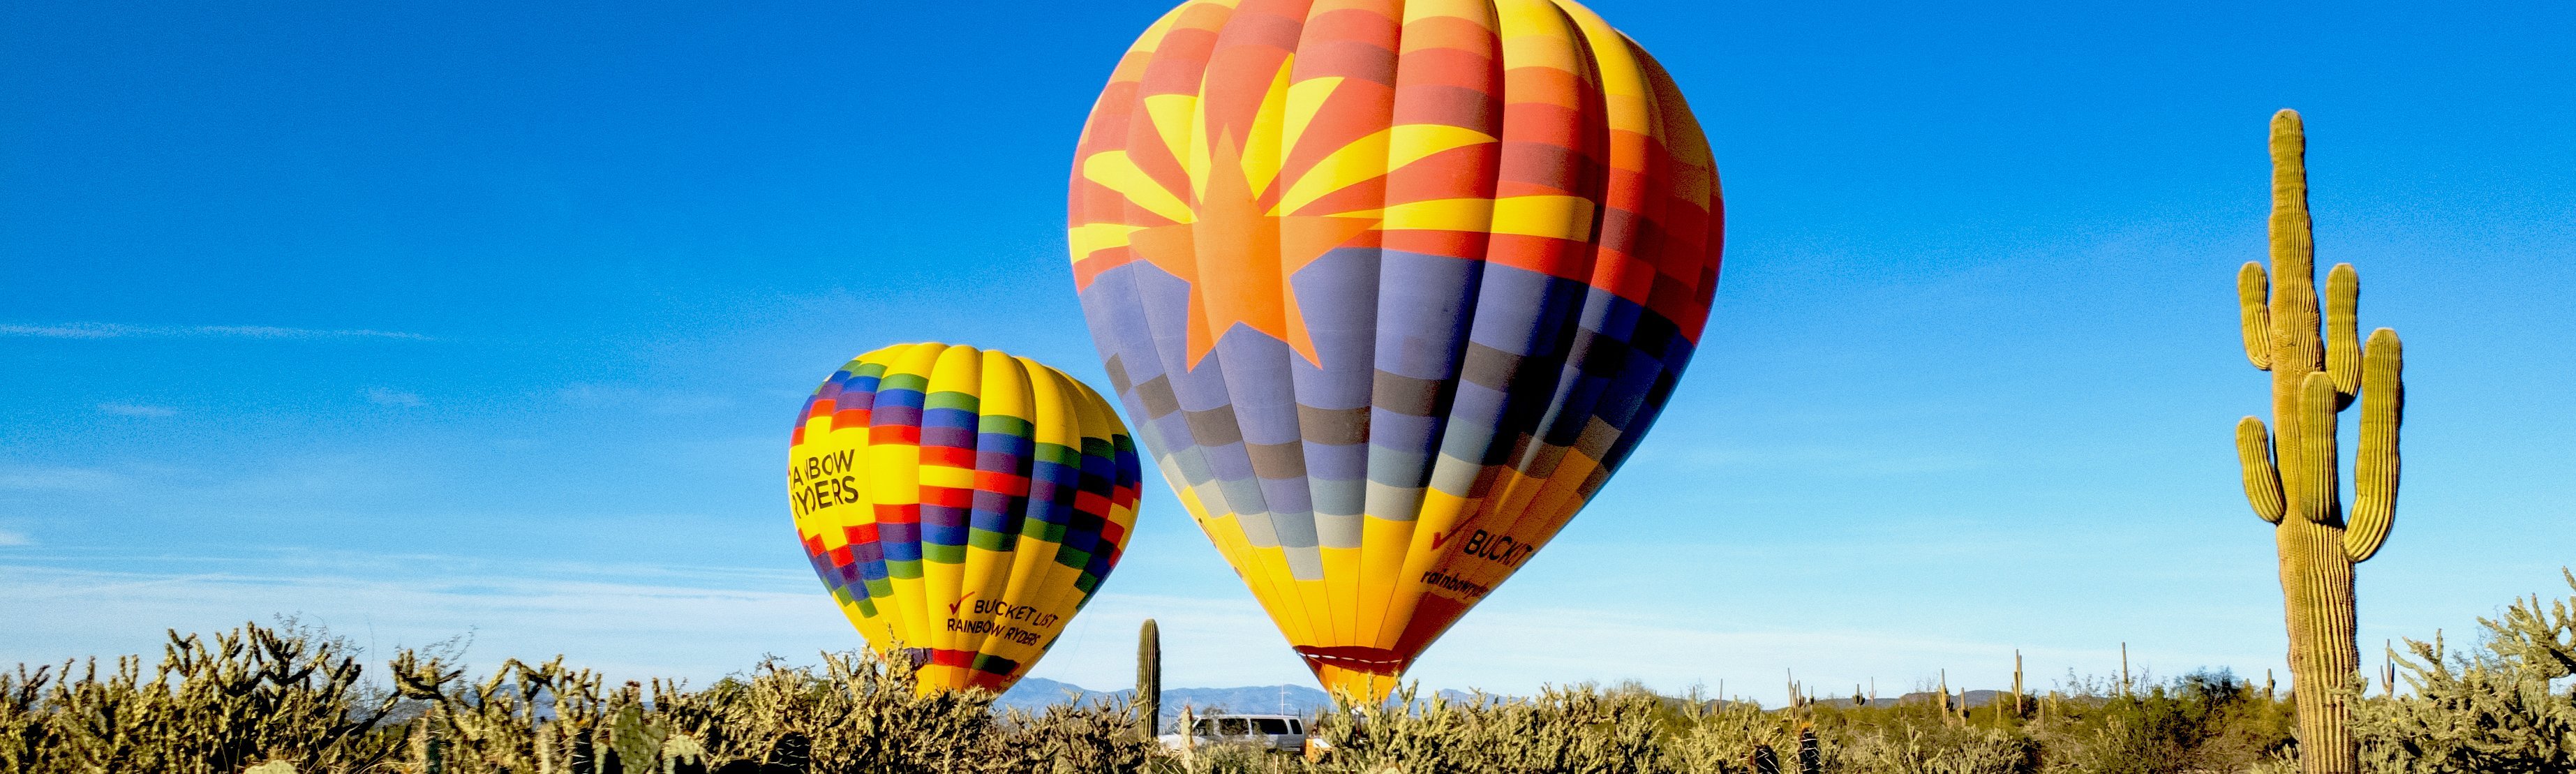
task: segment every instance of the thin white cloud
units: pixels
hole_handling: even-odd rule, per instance
[[[586,383],[574,383],[556,392],[558,399],[568,405],[584,408],[612,408],[663,415],[695,414],[724,408],[734,404],[730,398],[719,395],[663,390],[650,390],[629,386]]]
[[[118,416],[163,418],[175,416],[179,413],[175,408],[163,406],[120,403],[101,403],[96,407],[101,412]]]
[[[207,567],[172,566],[165,572],[107,572],[27,565],[0,565],[0,618],[14,624],[0,629],[0,662],[45,663],[91,655],[157,652],[167,629],[205,633],[288,614],[369,647],[370,660],[379,664],[395,648],[473,634],[470,663],[485,668],[507,657],[531,658],[566,653],[568,661],[624,677],[677,676],[701,684],[756,664],[765,653],[811,663],[818,651],[856,648],[862,643],[817,584],[716,588],[625,582],[606,572],[594,579],[489,575],[458,576],[335,569],[306,574],[239,572]]]
[[[1818,446],[1786,446],[1769,448],[1709,447],[1658,451],[1640,458],[1690,468],[1740,470],[1762,470],[1784,468],[1826,470],[1845,475],[1897,476],[1957,472],[1989,467],[1993,462],[1981,456],[1957,453],[1931,453],[1909,454],[1883,450]]]
[[[33,544],[33,539],[24,533],[8,530],[0,530],[0,546],[25,546]]]
[[[429,336],[415,333],[366,329],[310,329],[267,326],[235,325],[167,326],[143,326],[112,323],[72,322],[44,325],[0,324],[0,336],[15,336],[68,339],[205,337],[283,339],[379,338],[417,340],[432,340]]]
[[[43,563],[0,563],[0,618],[18,625],[0,629],[0,664],[157,650],[166,630],[214,631],[287,613],[372,647],[371,660],[391,656],[390,649],[474,633],[472,664],[566,653],[569,662],[626,677],[673,676],[703,684],[774,654],[810,664],[816,652],[863,646],[818,584],[804,572],[708,568],[690,571],[602,564],[503,565],[460,557],[288,554],[261,560],[176,559],[149,562],[150,572],[88,570]],[[1501,603],[1479,608],[1429,650],[1411,675],[1426,688],[1480,688],[1518,696],[1546,684],[1638,680],[1668,694],[1698,686],[1778,704],[1792,676],[1823,696],[1858,690],[1898,696],[1946,671],[1953,687],[1994,688],[2009,684],[2016,647],[2025,657],[2032,684],[2045,686],[2069,672],[2116,675],[2121,656],[2117,643],[2015,644],[2010,637],[1930,635],[1893,628],[1782,628],[1695,617],[1688,606],[1654,614]],[[1258,605],[1246,597],[1205,598],[1110,593],[1098,597],[1077,617],[1032,675],[1107,691],[1133,679],[1137,624],[1150,616],[1162,626],[1167,686],[1309,685],[1312,679]],[[2276,659],[2225,643],[2141,647],[2130,653],[2137,671],[2170,676],[2201,665],[2232,664],[2253,675]]]
[[[117,486],[126,481],[124,477],[112,472],[98,469],[65,467],[0,467],[0,490],[103,491]]]
[[[378,405],[412,407],[426,406],[426,402],[419,394],[380,387],[366,389],[364,394],[370,402]]]

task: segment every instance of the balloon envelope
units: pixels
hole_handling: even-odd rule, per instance
[[[1244,1],[1186,3],[1159,20],[1128,50],[1099,99],[1079,143],[1071,182],[1069,238],[1082,305],[1114,386],[1178,496],[1326,687],[1380,698],[1420,652],[1545,545],[1635,448],[1693,352],[1716,284],[1723,221],[1715,170],[1699,127],[1663,69],[1594,14],[1569,0]]]
[[[863,355],[837,370],[808,400],[790,440],[788,485],[797,531],[812,565],[854,626],[880,651],[902,650],[918,665],[922,690],[974,687],[1000,693],[1026,674],[1114,568],[1135,521],[1140,465],[1126,429],[1103,399],[1082,383],[1035,361],[969,347],[929,343],[892,346]]]

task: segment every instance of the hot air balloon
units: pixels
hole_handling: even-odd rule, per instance
[[[972,687],[1000,693],[1017,681],[1043,655],[1115,567],[1134,524],[1142,468],[1126,429],[1102,397],[1072,377],[1029,359],[970,347],[927,343],[890,346],[853,359],[824,382],[807,401],[791,437],[787,483],[795,526],[813,567],[851,622],[876,649],[910,657],[922,691]]]
[[[1707,316],[1719,269],[1723,209],[1706,140],[1670,77],[1632,41],[1570,0],[1221,0],[1184,3],[1152,25],[1120,61],[1080,137],[1071,180],[1069,238],[1079,298],[1114,387],[1179,498],[1327,689],[1380,699],[1421,652],[1549,542],[1637,446],[1690,358]]]

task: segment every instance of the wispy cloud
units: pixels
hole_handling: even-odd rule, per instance
[[[364,394],[370,402],[378,405],[412,407],[426,406],[426,402],[419,394],[380,387],[366,389]]]
[[[0,546],[25,546],[33,544],[33,540],[24,533],[8,530],[0,530]]]
[[[692,414],[721,409],[732,405],[733,401],[726,396],[665,390],[648,390],[629,386],[575,383],[558,391],[557,396],[565,404],[585,408],[613,408],[665,415]]]
[[[1664,450],[1640,456],[1686,467],[1739,470],[1789,468],[1832,471],[1838,474],[1896,476],[1955,472],[1989,467],[1993,462],[1983,456],[1950,452],[1907,453],[1899,451],[1821,446],[1784,446],[1765,448],[1728,447]]]
[[[102,491],[117,486],[125,481],[124,477],[110,471],[88,468],[60,467],[0,467],[0,490]]]
[[[429,336],[415,333],[366,329],[313,329],[243,325],[145,326],[110,323],[72,322],[45,325],[0,324],[0,336],[14,336],[69,339],[208,337],[229,338],[284,339],[383,338],[387,339],[432,340]]]
[[[98,410],[104,413],[121,416],[163,418],[175,416],[179,413],[175,408],[163,406],[119,403],[102,403],[97,406]]]
[[[0,662],[46,662],[92,654],[153,653],[166,637],[163,630],[216,631],[284,613],[353,640],[379,660],[396,648],[473,633],[472,664],[484,668],[506,657],[540,657],[564,652],[571,662],[625,676],[674,676],[702,683],[751,666],[766,652],[810,662],[817,651],[859,648],[861,641],[810,577],[777,582],[704,586],[619,582],[606,573],[590,578],[541,577],[503,572],[460,577],[406,566],[405,557],[387,557],[362,570],[342,568],[306,573],[246,572],[175,560],[148,572],[91,571],[34,565],[0,565],[0,617],[15,625],[0,629]]]

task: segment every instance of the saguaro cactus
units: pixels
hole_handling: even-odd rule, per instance
[[[1139,724],[1144,736],[1150,740],[1159,734],[1159,721],[1161,685],[1160,651],[1158,626],[1154,620],[1148,618],[1141,624],[1137,663],[1137,681],[1134,700],[1139,714]]]
[[[2248,415],[2236,427],[2246,493],[2257,515],[2274,525],[2285,610],[2303,771],[2307,774],[2351,774],[2357,767],[2347,700],[2358,677],[2353,566],[2377,552],[2390,531],[2398,483],[2398,434],[2403,402],[2401,343],[2393,330],[2377,328],[2362,347],[2356,342],[2357,275],[2350,264],[2338,264],[2329,271],[2322,337],[2320,333],[2301,121],[2296,111],[2282,110],[2271,119],[2270,151],[2273,163],[2269,276],[2260,262],[2248,262],[2238,274],[2245,353],[2256,367],[2271,371],[2273,423],[2268,432],[2262,420]],[[2342,506],[2338,470],[2336,414],[2358,397],[2361,404],[2360,438],[2354,474],[2354,501],[2348,514]]]

